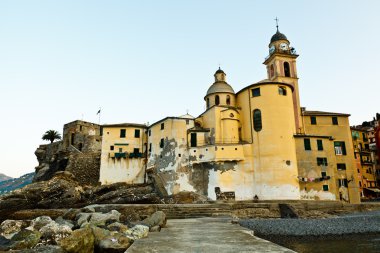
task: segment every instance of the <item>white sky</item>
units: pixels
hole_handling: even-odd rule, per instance
[[[351,113],[350,124],[358,124],[373,117],[379,110],[380,85],[377,77],[380,56],[379,43],[380,1],[291,1],[207,1],[203,0],[185,1],[68,1],[34,1],[2,0],[0,5],[0,173],[15,177],[33,171],[37,163],[34,152],[38,145],[44,143],[40,138],[46,130],[53,129],[62,133],[63,124],[79,119],[97,122],[96,112],[102,107],[101,123],[119,123],[123,122],[152,123],[166,116],[178,116],[186,113],[187,108],[190,114],[197,116],[204,111],[204,95],[213,81],[213,75],[219,64],[227,74],[227,80],[237,91],[266,77],[265,67],[262,63],[267,55],[269,40],[275,32],[275,16],[280,19],[280,31],[286,35],[299,54],[298,69],[301,103],[306,109]]]

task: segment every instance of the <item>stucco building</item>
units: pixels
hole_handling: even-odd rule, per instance
[[[221,198],[226,196],[240,200],[249,200],[254,198],[276,200],[294,199],[339,200],[355,203],[360,202],[358,182],[351,135],[348,118],[349,114],[314,111],[309,111],[300,106],[300,100],[297,69],[297,54],[285,35],[277,30],[269,42],[269,54],[264,61],[267,71],[266,79],[249,85],[237,92],[228,83],[225,72],[219,68],[214,75],[214,81],[206,92],[204,99],[206,110],[197,117],[186,115],[178,117],[168,117],[148,126],[136,124],[103,125],[100,179],[102,183],[126,182],[131,183],[140,183],[153,178],[169,195],[184,191],[193,191],[213,199]],[[136,131],[140,131],[136,138]]]

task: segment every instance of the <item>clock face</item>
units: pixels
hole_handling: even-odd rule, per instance
[[[289,49],[288,48],[288,45],[285,43],[281,43],[280,45],[280,49],[285,50]]]
[[[269,53],[271,54],[275,51],[275,47],[273,44],[269,49]]]

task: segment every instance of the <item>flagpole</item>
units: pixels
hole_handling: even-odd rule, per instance
[[[98,123],[100,126],[101,112],[101,108],[100,106],[98,113],[99,111],[98,116],[99,114],[98,119]]]

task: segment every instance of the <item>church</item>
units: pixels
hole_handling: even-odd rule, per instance
[[[250,200],[254,199],[267,200],[337,200],[353,203],[360,203],[360,198],[349,121],[349,114],[305,110],[300,104],[299,87],[297,69],[297,53],[285,35],[280,33],[277,25],[277,32],[270,38],[269,53],[263,63],[267,70],[267,78],[247,86],[239,91],[235,91],[228,82],[226,73],[219,68],[214,75],[215,80],[205,93],[204,100],[207,109],[196,118],[188,114],[177,117],[167,117],[150,125],[127,123],[102,125],[100,180],[102,184],[125,182],[132,184],[140,184],[151,180],[168,195],[188,191],[203,195],[212,200],[227,198],[238,200]]]

